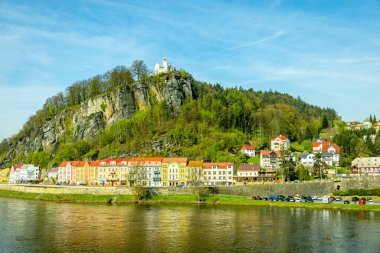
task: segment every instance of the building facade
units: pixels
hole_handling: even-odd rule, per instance
[[[186,185],[188,173],[187,170],[187,158],[164,158],[162,159],[161,176],[161,180],[162,186],[169,186]]]
[[[233,183],[234,167],[234,163],[232,162],[227,162],[223,163],[203,163],[203,173],[207,181],[207,185],[211,186],[222,185],[232,185]]]
[[[271,150],[276,151],[286,150],[290,148],[290,140],[286,137],[282,135],[281,135],[274,137],[271,141]]]

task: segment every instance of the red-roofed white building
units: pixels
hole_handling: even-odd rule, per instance
[[[253,146],[249,145],[245,145],[241,148],[240,152],[241,152],[251,157],[255,156],[255,150]]]
[[[281,135],[274,137],[271,141],[271,150],[276,151],[286,150],[290,148],[290,143],[289,139],[282,135]]]
[[[323,140],[319,140],[314,142],[313,143],[313,153],[331,154],[334,163],[339,163],[340,157],[340,147],[334,143],[327,141]]]
[[[232,185],[233,181],[234,163],[232,162],[225,162],[223,163],[203,163],[203,174],[207,182],[206,184],[211,186],[220,185]]]

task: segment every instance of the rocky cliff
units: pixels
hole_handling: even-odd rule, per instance
[[[183,104],[188,99],[194,99],[196,95],[194,91],[194,86],[193,79],[188,76],[183,76],[179,73],[170,73],[145,79],[144,82],[136,82],[132,85],[118,88],[113,91],[90,99],[77,106],[67,108],[50,118],[44,119],[43,124],[35,127],[21,135],[15,143],[11,143],[9,151],[3,161],[4,164],[19,156],[27,156],[30,152],[34,152],[48,149],[54,151],[64,141],[70,140],[75,141],[92,138],[107,126],[122,119],[129,117],[139,110],[152,107],[156,103],[163,101],[171,108],[175,110]]]

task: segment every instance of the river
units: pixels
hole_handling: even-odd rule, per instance
[[[109,205],[58,203],[34,201],[6,198],[0,198],[0,252],[380,252],[380,213],[360,211],[313,210],[300,208],[293,208],[238,206],[159,205]]]

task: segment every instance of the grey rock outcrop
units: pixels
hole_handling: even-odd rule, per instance
[[[137,111],[154,106],[157,102],[164,101],[174,110],[178,109],[188,99],[194,99],[195,97],[192,77],[184,77],[175,73],[161,75],[164,81],[154,84],[152,78],[144,83],[137,82],[131,87],[121,87],[109,93],[92,98],[78,106],[67,108],[51,118],[44,120],[42,126],[34,126],[29,132],[23,133],[16,142],[12,145],[3,162],[8,162],[18,155],[27,155],[31,152],[43,150],[55,150],[63,141],[67,141],[68,138],[74,141],[93,138],[108,125],[112,124],[122,119],[131,117]],[[161,149],[160,145],[156,145],[153,149]]]

